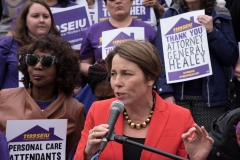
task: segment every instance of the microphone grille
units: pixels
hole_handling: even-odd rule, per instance
[[[110,106],[110,110],[119,110],[120,113],[124,111],[124,105],[120,100],[116,100],[112,102]]]

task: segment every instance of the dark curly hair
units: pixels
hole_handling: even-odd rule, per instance
[[[101,59],[99,60],[93,65],[89,67],[88,72],[88,83],[91,88],[93,93],[94,93],[95,88],[98,83],[103,82],[109,82],[110,84],[110,76],[109,76],[107,71],[106,69],[105,60]]]
[[[216,4],[216,0],[201,0],[202,2],[202,9],[205,9],[205,13],[208,15],[211,15],[213,8]],[[180,3],[183,7],[186,12],[189,10],[187,9],[189,9],[185,0],[174,0],[175,3]]]
[[[33,54],[37,50],[41,52],[48,53],[49,53],[57,58],[56,68],[57,70],[57,76],[55,88],[55,92],[59,91],[60,90],[64,92],[67,96],[71,96],[73,92],[74,88],[79,87],[80,85],[80,70],[78,60],[79,62],[79,54],[74,51],[71,47],[70,43],[69,43],[58,36],[49,34],[38,39],[33,43],[29,45],[22,47],[19,52],[19,61],[20,63],[18,67],[18,70],[22,72],[23,76],[21,80],[26,88],[28,88],[30,83],[30,86],[32,86],[29,75],[28,71],[28,67],[25,61],[26,54]]]

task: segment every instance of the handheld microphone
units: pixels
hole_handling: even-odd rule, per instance
[[[122,113],[124,110],[124,105],[120,100],[116,100],[112,102],[110,106],[110,111],[111,109],[110,113],[109,120],[108,118],[109,131],[106,135],[102,140],[102,141],[100,145],[100,149],[98,150],[103,151],[106,146],[107,142],[111,139],[112,133],[113,135],[114,126],[120,113]]]

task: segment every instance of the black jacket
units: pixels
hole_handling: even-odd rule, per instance
[[[234,0],[234,1],[231,7],[230,12],[232,19],[232,23],[235,35],[237,42],[240,42],[240,0]]]
[[[207,158],[207,160],[240,160],[240,147],[238,144],[236,136],[236,126],[240,120],[240,108],[238,108],[226,113],[225,113],[221,115],[214,119],[211,125],[211,131],[208,135],[214,139],[214,145]]]

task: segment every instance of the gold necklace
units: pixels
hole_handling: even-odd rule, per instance
[[[126,112],[125,108],[123,113],[126,120],[128,124],[128,126],[129,124],[131,128],[135,128],[139,130],[142,128],[144,128],[148,125],[146,124],[149,124],[152,117],[152,115],[154,110],[155,104],[154,106],[155,100],[153,97],[153,102],[151,112],[150,110],[150,115],[148,116],[144,122],[140,123],[136,123],[132,122],[132,121],[128,115],[127,110]]]

